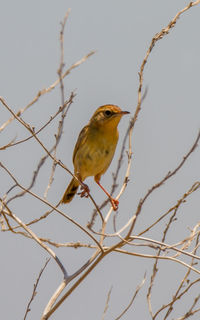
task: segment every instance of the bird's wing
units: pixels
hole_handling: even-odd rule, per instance
[[[74,149],[73,156],[73,162],[74,164],[74,160],[76,156],[77,151],[85,142],[87,138],[88,127],[89,127],[88,125],[84,127],[81,131],[79,135]]]

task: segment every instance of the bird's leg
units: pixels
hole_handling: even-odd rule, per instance
[[[119,202],[118,200],[111,197],[111,196],[104,188],[100,183],[99,181],[95,179],[96,182],[99,186],[105,193],[108,197],[110,201],[114,211],[116,211],[118,208]]]

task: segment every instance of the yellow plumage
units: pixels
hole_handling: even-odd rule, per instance
[[[112,105],[106,105],[98,108],[90,120],[89,124],[82,129],[80,133],[73,154],[74,174],[82,183],[88,176],[94,176],[95,180],[106,193],[109,197],[114,208],[114,200],[100,184],[101,175],[105,173],[109,166],[113,158],[118,140],[118,131],[117,127],[120,120],[123,115],[129,113],[129,112],[121,110],[118,106]],[[78,179],[73,178],[65,192],[61,201],[62,203],[66,203],[70,202],[76,193],[79,185]],[[82,194],[82,196],[89,192],[87,185]]]

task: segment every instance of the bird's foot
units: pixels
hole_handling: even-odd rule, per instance
[[[114,211],[116,211],[118,209],[119,201],[118,200],[111,197],[110,200],[112,206]]]
[[[90,190],[88,186],[85,184],[83,182],[80,189],[84,191],[81,192],[77,194],[80,195],[81,198],[84,197],[88,198]]]

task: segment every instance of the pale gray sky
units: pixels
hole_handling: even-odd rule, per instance
[[[75,88],[76,95],[65,122],[64,133],[58,149],[58,157],[72,170],[72,153],[79,131],[88,121],[94,111],[99,106],[108,103],[117,104],[123,109],[134,113],[137,104],[138,74],[140,65],[153,36],[169,23],[179,10],[186,6],[189,1],[152,1],[112,0],[42,1],[8,0],[1,4],[0,33],[1,44],[0,57],[0,94],[15,111],[27,105],[41,89],[50,85],[56,80],[60,56],[59,35],[61,22],[68,8],[72,9],[65,29],[65,62],[66,68],[92,50],[97,50],[96,54],[69,75],[64,82],[66,99]],[[156,44],[146,66],[144,76],[144,86],[148,86],[148,94],[145,100],[134,131],[133,148],[133,161],[128,188],[120,200],[120,214],[117,221],[119,226],[126,222],[134,211],[139,200],[150,187],[176,166],[189,149],[194,141],[200,126],[199,82],[200,66],[200,43],[199,39],[200,21],[200,5],[191,9],[180,18],[171,33]],[[136,287],[141,281],[145,272],[150,276],[153,261],[114,254],[105,259],[60,308],[51,318],[56,320],[101,319],[108,291],[113,286],[109,308],[105,319],[115,319],[129,302]],[[0,300],[1,318],[8,320],[21,320],[32,291],[33,284],[48,254],[32,241],[10,233],[0,233],[1,251],[0,267],[1,273]],[[154,194],[146,204],[136,226],[135,232],[139,232],[173,205],[190,186],[199,179],[200,150],[198,148],[179,173]],[[44,151],[31,141],[1,152],[1,160],[16,176],[23,185],[28,185],[31,180],[33,171]],[[49,238],[58,242],[88,241],[87,236],[55,213],[47,219],[32,227],[38,236]],[[27,319],[39,319],[46,303],[61,281],[62,276],[55,263],[51,260],[40,282],[37,295]],[[24,114],[22,118],[38,129],[54,114],[61,102],[60,89],[57,88],[49,94],[44,96]],[[170,243],[177,242],[197,223],[199,212],[199,195],[194,194],[182,210],[178,221],[174,224],[166,241]],[[160,277],[160,283],[156,282],[152,304],[154,310],[170,299],[177,274],[181,276],[185,272],[184,268],[166,261]],[[28,196],[10,204],[12,210],[25,222],[40,216],[48,208]],[[92,203],[86,199],[77,198],[62,210],[85,227],[89,220],[93,209]],[[65,249],[56,250],[70,274],[82,265],[91,254],[87,249]],[[146,290],[149,284],[149,277],[135,302],[123,319],[150,319],[146,301]],[[55,204],[61,197],[70,179],[69,175],[58,167],[55,179],[47,199]],[[120,135],[119,145],[111,166],[102,179],[102,184],[109,189],[112,181],[112,173],[116,167],[122,138],[129,121],[129,117],[124,117],[119,125]],[[1,135],[0,147],[16,135],[19,140],[29,135],[18,123],[13,122]],[[40,172],[38,183],[34,186],[33,191],[42,195],[47,185],[52,162],[48,161]],[[57,122],[53,122],[50,127],[39,136],[47,147],[53,145]],[[0,173],[1,197],[14,184],[1,168]],[[105,197],[90,177],[87,182],[92,190],[92,194],[99,205]],[[1,113],[0,126],[10,115],[1,104]],[[148,236],[160,241],[160,229],[156,230]],[[184,312],[183,307],[177,306],[175,319]],[[126,167],[126,157],[121,175],[121,184]],[[12,195],[20,191],[15,189]],[[108,207],[102,211],[107,212]]]

